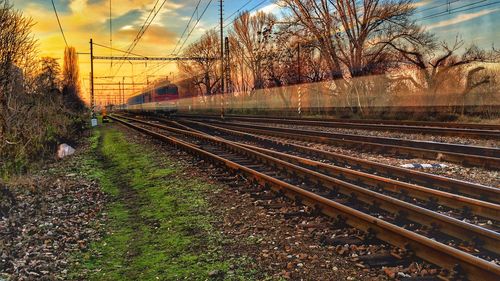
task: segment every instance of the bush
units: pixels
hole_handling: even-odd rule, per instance
[[[61,92],[60,68],[55,59],[47,58],[36,58],[36,42],[31,34],[32,20],[23,16],[21,12],[13,10],[11,5],[6,1],[0,0],[0,178],[5,178],[14,173],[21,173],[26,171],[31,163],[53,154],[59,142],[72,140],[84,129],[85,119],[84,109],[75,110],[68,107]]]

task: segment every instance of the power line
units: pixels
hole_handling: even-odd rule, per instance
[[[252,9],[247,10],[247,12],[250,12],[254,10],[269,0],[264,0],[260,2],[251,8]],[[236,18],[235,18],[230,22],[225,25],[224,24],[224,28],[225,28],[235,22],[238,18],[237,16]]]
[[[242,6],[230,15],[223,20],[226,21],[236,14],[237,13],[239,12],[250,3],[254,0],[250,0],[248,1]]]
[[[185,34],[185,33],[189,27],[189,26],[192,21],[194,17],[194,16],[198,10],[199,6],[201,2],[201,0],[199,0],[191,16],[191,17],[188,22],[183,32],[171,53],[171,54],[175,54],[174,53],[182,39]]]
[[[62,35],[66,46],[68,49],[68,45],[62,26],[60,20],[58,16],[58,14],[53,0],[51,0],[54,12],[57,19],[58,24]]]
[[[254,0],[249,0],[242,6],[234,12],[229,16],[224,19],[224,21],[226,21],[239,12],[243,10],[243,8],[253,1]],[[263,4],[269,0],[263,0],[249,10],[245,10],[248,12],[255,10],[255,9]],[[237,17],[230,22],[223,26],[225,28],[231,24],[239,18]],[[220,25],[218,24],[215,25],[208,30],[214,30]]]
[[[243,10],[244,6],[245,7],[253,1],[254,0],[249,0],[243,5],[230,15],[223,20],[226,21],[239,12]],[[252,11],[263,4],[269,0],[263,0],[256,5],[251,8],[251,9],[245,11],[250,12]],[[237,17],[230,22],[223,26],[225,28],[231,24],[239,18]],[[210,28],[209,30],[216,29],[218,26],[218,24]]]
[[[481,0],[475,2],[466,4],[462,6],[451,9],[449,9],[449,8],[444,11],[439,12],[429,15],[423,17],[419,20],[423,20],[432,18],[445,14],[449,14],[455,10],[461,8],[476,5],[483,2],[487,1],[489,0]]]
[[[487,6],[498,3],[498,1],[496,2],[490,3],[486,3],[481,5],[477,5],[479,4],[487,1],[489,0],[482,0],[463,5],[452,9],[448,9],[445,11],[440,12],[436,13],[423,17],[417,20],[426,20],[438,17],[445,15],[452,14],[464,11],[470,10]],[[466,9],[464,9],[466,7],[470,7]]]
[[[138,42],[142,37],[142,36],[153,20],[157,13],[156,12],[154,17],[149,21],[157,6],[160,0],[156,0],[156,1],[148,16],[144,22],[136,35],[134,39],[128,48],[127,51],[131,51],[134,49]],[[163,5],[166,1],[165,0],[162,4],[163,7]]]
[[[127,49],[127,52],[123,55],[125,56],[129,54],[133,51],[131,50],[136,47],[135,46],[134,43],[139,41],[138,40],[142,37],[141,33],[152,14],[160,0],[156,0],[156,1],[153,7],[150,11],[146,19],[142,25],[138,32],[134,38],[132,42]],[[117,72],[121,69],[122,64],[123,66],[123,61],[119,66]]]
[[[149,22],[147,24],[142,31],[142,32],[137,39],[137,40],[133,46],[130,51],[132,51],[135,47],[144,34],[156,17],[159,12],[163,7],[166,2],[166,0],[164,0]],[[156,3],[155,6],[152,11],[153,11],[156,6]],[[158,4],[158,1],[157,2]]]
[[[110,36],[109,41],[110,39],[110,55],[113,56],[113,52],[112,35],[112,0],[109,0],[109,28]],[[111,59],[110,64],[110,73],[111,71],[113,66],[113,62]]]
[[[448,5],[461,1],[462,0],[455,0],[451,1],[446,1],[446,3],[444,3],[431,7],[425,8],[418,10],[420,9],[416,9],[416,11],[414,12],[420,13],[426,11],[433,10],[433,9]]]
[[[229,19],[233,16],[239,12],[243,10],[244,6],[245,7],[253,1],[254,0],[249,0],[243,5],[230,15],[223,20],[225,21]],[[269,0],[263,0],[256,5],[247,11],[252,11],[263,4]],[[224,28],[233,23],[237,18],[225,25],[224,24]],[[182,49],[187,40],[187,37],[185,41],[184,41],[182,46],[177,53],[178,54]],[[209,30],[216,29],[218,26],[218,24],[209,29]],[[190,33],[191,34],[196,26],[196,23],[195,25],[191,30]],[[205,12],[208,7],[208,5],[213,1],[210,1],[205,9]]]
[[[487,7],[485,6],[490,6],[495,4],[499,4],[500,2],[500,1],[496,1],[491,3],[486,3],[482,5],[474,7],[472,7],[465,9],[455,11],[454,13],[462,12],[475,9],[480,8]]]
[[[177,52],[176,55],[178,55],[183,48],[186,42],[189,38],[192,33],[201,19],[203,17],[209,6],[212,2],[214,0],[210,0],[205,7],[202,13],[198,19],[197,20],[192,29],[191,29],[183,43]]]
[[[145,21],[144,22],[136,36],[127,50],[128,54],[130,54],[138,43],[144,34],[156,17],[159,12],[162,8],[166,2],[166,0],[163,1],[160,6],[156,9],[160,0],[157,0],[154,5]],[[123,64],[123,60],[119,66],[114,76],[116,76],[121,68]],[[126,56],[127,54],[123,55]],[[153,15],[152,17],[150,16]]]
[[[254,0],[249,0],[243,5],[230,15],[224,19],[224,21],[228,20],[230,18],[240,11],[250,3]],[[255,9],[263,4],[269,0],[263,0],[253,7],[246,12],[249,12],[255,10]],[[237,17],[227,24],[222,27],[225,28],[231,24],[239,18]],[[213,30],[217,28],[218,25],[216,25],[211,28],[208,30]],[[187,39],[186,39],[183,44],[184,47],[184,43],[185,45]],[[192,32],[193,31],[195,27],[190,31]],[[181,49],[179,51],[182,49],[182,46]]]
[[[100,44],[93,42],[93,46],[94,45],[105,48],[120,52],[141,57],[145,57],[144,55],[140,55],[135,53],[130,52],[115,48],[114,48]]]

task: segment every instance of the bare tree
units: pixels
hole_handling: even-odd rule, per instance
[[[181,75],[192,78],[192,82],[199,90],[199,94],[203,96],[210,96],[216,93],[220,79],[220,72],[218,72],[219,61],[215,59],[219,57],[219,52],[220,40],[215,31],[211,30],[202,36],[200,40],[191,44],[184,52],[184,56],[204,58],[204,59],[189,61],[179,61],[178,65]]]
[[[65,102],[68,108],[76,111],[80,111],[84,109],[84,104],[80,96],[79,68],[78,60],[78,56],[74,47],[66,47],[64,53],[64,58],[62,76],[63,83],[62,90]]]
[[[36,41],[33,37],[31,30],[33,24],[31,19],[23,16],[21,12],[14,10],[6,0],[0,0],[0,177],[4,177],[13,172],[23,172],[32,161],[53,153],[54,149],[61,140],[69,140],[77,135],[76,130],[80,130],[84,121],[83,116],[68,111],[62,101],[62,97],[59,93],[59,67],[56,61],[51,58],[37,59]]]
[[[415,22],[412,18],[414,7],[411,0],[394,0],[390,1],[378,0],[283,0],[283,6],[291,12],[291,19],[296,21],[307,29],[314,38],[329,69],[331,78],[335,80],[336,92],[344,96],[347,105],[351,105],[351,96],[355,98],[356,106],[360,110],[369,98],[368,94],[374,84],[369,80],[356,78],[368,75],[385,73],[393,64],[395,53],[389,44],[404,40],[413,42],[413,44],[424,44],[426,34]]]
[[[0,150],[7,149],[7,146],[16,145],[19,141],[19,136],[16,132],[16,125],[20,106],[18,98],[26,94],[27,91],[25,75],[34,63],[35,46],[36,42],[33,38],[30,32],[32,25],[31,19],[24,18],[20,12],[14,11],[8,1],[0,0]]]
[[[338,78],[342,78],[341,61],[338,55],[338,50],[334,40],[333,39],[336,33],[340,31],[339,25],[332,12],[333,8],[332,2],[327,0],[316,1],[314,0],[283,0],[280,3],[291,11],[292,15],[292,18],[305,27],[314,37],[314,38],[318,43],[330,71],[330,77],[334,79]]]
[[[393,43],[389,43],[392,47],[398,51],[406,62],[413,66],[416,72],[408,72],[398,75],[397,81],[408,81],[419,91],[433,96],[440,92],[460,92],[465,94],[490,80],[486,77],[480,80],[475,79],[478,73],[485,69],[484,67],[476,64],[471,67],[473,63],[482,62],[487,61],[487,53],[473,45],[466,47],[461,56],[457,53],[465,46],[463,41],[457,38],[451,46],[444,42],[439,47],[425,48],[420,48],[413,45],[402,46]],[[462,80],[461,76],[466,78],[462,82],[456,85],[457,80],[450,82],[450,79],[457,79]],[[452,83],[453,90],[445,91],[445,87],[449,87]],[[434,54],[440,51],[439,55]],[[459,86],[463,90],[458,90]]]
[[[276,19],[274,15],[262,12],[258,12],[254,15],[251,15],[247,12],[243,12],[234,22],[230,35],[233,39],[232,42],[234,46],[233,51],[235,52],[234,56],[241,57],[242,64],[240,67],[245,67],[250,71],[252,78],[252,89],[260,89],[264,88],[264,82],[262,64],[265,56],[267,45],[269,42],[268,37],[272,28],[273,23]]]

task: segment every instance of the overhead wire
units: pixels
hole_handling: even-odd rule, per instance
[[[124,57],[128,54],[130,54],[138,43],[142,37],[156,17],[159,12],[162,8],[166,2],[166,0],[163,1],[159,7],[158,6],[158,2],[159,4],[160,0],[156,0],[156,1],[148,16],[144,22],[136,36],[130,45],[127,50],[127,54],[126,54],[122,56]],[[116,76],[123,65],[124,61],[122,61],[119,66],[114,76]]]
[[[491,3],[487,3],[480,5],[477,4],[483,3],[489,1],[487,0],[481,0],[471,3],[465,4],[461,6],[450,9],[448,9],[445,11],[438,12],[430,15],[428,15],[418,19],[419,21],[426,20],[446,15],[453,14],[461,12],[470,10],[484,7],[499,3],[499,1],[498,1]],[[463,8],[467,8],[468,9],[463,9]]]
[[[239,12],[243,10],[244,6],[245,7],[253,1],[254,0],[249,0],[243,5],[230,15],[229,16],[225,18],[225,21],[229,19],[233,16]],[[256,5],[252,7],[252,8],[248,10],[249,12],[254,10],[269,0],[263,0]],[[175,55],[178,55],[182,49],[185,44],[187,40],[187,37],[186,40],[184,40],[183,44],[179,50]],[[234,22],[237,18],[235,18],[229,23],[223,26],[225,28]],[[209,29],[210,30],[215,29],[219,26],[217,25],[216,25]],[[196,25],[191,29],[190,34],[195,30]],[[206,9],[208,7],[207,5]]]
[[[113,52],[112,35],[112,0],[109,0],[109,29],[110,35],[109,33],[110,39],[109,37],[110,43],[110,55],[113,56]],[[113,65],[113,61],[111,58],[110,65],[110,73],[112,70]]]
[[[147,23],[149,23],[153,20],[155,16],[153,17],[151,21],[150,20],[151,17],[155,11],[158,4],[160,0],[156,0],[156,1],[153,7],[150,11],[147,17],[139,30],[131,44],[129,46],[127,50],[128,51],[132,51],[135,47],[150,24]],[[162,7],[165,2],[165,0],[162,5]],[[156,15],[157,13],[154,14]]]
[[[180,53],[184,46],[187,41],[198,24],[206,12],[209,6],[212,2],[214,0],[210,0],[205,7],[202,13],[198,18],[192,29],[190,31],[186,37],[186,38],[183,43],[179,49],[176,53],[175,55],[177,56]]]
[[[440,7],[445,6],[458,2],[462,1],[460,0],[455,0],[451,1],[446,1],[446,3],[444,3],[430,7],[419,9],[417,8],[415,12],[420,13],[426,11],[432,10]]]
[[[482,5],[474,7],[472,7],[465,9],[455,11],[455,13],[462,12],[475,9],[480,8],[487,7],[485,6],[490,6],[496,4],[500,4],[500,1],[496,1],[491,3],[486,3]]]
[[[206,12],[213,0],[210,0],[207,4],[191,29],[189,29],[190,22],[192,22],[202,0],[199,1],[195,8],[192,15],[177,44],[172,53],[177,56],[182,50],[198,24]],[[249,0],[243,5],[238,9],[226,18],[225,20],[227,20],[239,12],[254,0]],[[265,0],[260,2],[248,11],[252,11],[269,0]],[[179,49],[177,47],[184,36],[184,35],[188,29],[189,31],[187,35]],[[165,67],[167,63],[156,66],[157,70],[161,69]],[[145,73],[152,70],[148,69],[135,76],[143,75]],[[231,24],[234,20],[227,24],[224,28]],[[152,11],[155,9],[154,7]],[[126,51],[129,52],[129,50]],[[147,30],[147,25],[146,28]]]
[[[174,53],[178,46],[185,34],[188,28],[194,17],[194,16],[198,10],[199,6],[201,2],[201,0],[199,0],[185,28],[182,33],[182,34],[176,44],[174,48],[171,52],[171,54],[175,54]]]
[[[54,3],[54,0],[51,0],[51,1],[56,18],[61,32],[63,38],[65,43],[66,47],[68,47],[68,44],[62,27],[57,11],[56,7]]]
[[[94,45],[105,48],[120,52],[140,57],[146,57],[146,56],[130,52],[115,48],[110,47],[108,46],[93,42],[93,46]]]
[[[254,0],[250,0],[248,1],[242,6],[230,15],[228,16],[224,19],[225,21],[229,19],[233,16],[239,12],[245,7],[253,1]]]
[[[270,0],[264,0],[260,2],[251,8],[252,9],[247,10],[247,12],[250,12],[254,10],[266,2]],[[238,18],[237,16],[236,18],[235,18],[230,22],[224,25],[224,28],[228,27],[230,25],[235,22]]]

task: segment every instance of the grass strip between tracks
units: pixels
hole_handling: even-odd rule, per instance
[[[88,158],[82,166],[86,173],[100,182],[103,189],[110,197],[104,229],[106,233],[101,241],[95,242],[87,252],[78,257],[80,265],[75,270],[74,279],[83,278],[91,280],[205,280],[216,272],[227,272],[231,264],[243,263],[243,260],[225,260],[222,253],[221,236],[210,223],[214,218],[207,211],[207,202],[202,193],[219,187],[183,175],[183,168],[167,157],[158,158],[152,149],[129,142],[123,133],[113,128],[101,128],[95,132],[92,141],[93,156]],[[239,280],[249,278],[250,273],[237,271],[230,279]]]

